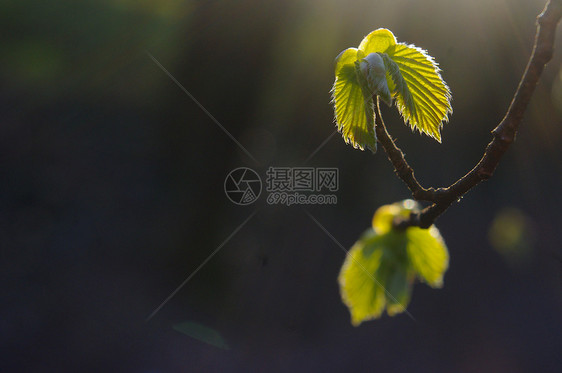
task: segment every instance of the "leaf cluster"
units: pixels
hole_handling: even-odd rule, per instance
[[[376,147],[374,100],[377,96],[390,106],[394,101],[404,120],[410,127],[428,135],[440,142],[443,122],[448,120],[448,115],[453,112],[450,104],[451,96],[449,88],[443,80],[436,62],[427,52],[412,45],[397,42],[392,32],[386,29],[377,29],[366,36],[357,48],[347,48],[336,58],[335,71],[335,81],[332,90],[336,124],[345,141],[354,147],[362,150],[366,147],[375,153]]]
[[[433,226],[428,229],[412,227],[400,231],[393,228],[393,220],[398,217],[406,217],[419,206],[412,200],[406,200],[401,202],[380,207],[374,214],[372,225],[354,245],[348,253],[338,278],[342,300],[350,310],[352,324],[356,326],[364,321],[380,317],[385,309],[390,316],[403,312],[410,302],[413,283],[416,279],[436,288],[443,286],[443,277],[448,267],[449,259],[447,248],[438,230]]]

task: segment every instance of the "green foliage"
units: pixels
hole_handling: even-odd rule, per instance
[[[399,216],[406,217],[418,207],[413,200],[383,206],[377,210],[373,218],[372,228],[368,229],[349,251],[338,277],[342,299],[350,310],[352,325],[357,326],[364,321],[380,317],[385,309],[390,316],[403,312],[409,304],[413,284],[416,278],[435,288],[442,287],[444,274],[448,267],[449,256],[446,246],[437,229],[433,226],[428,229],[421,229],[417,227],[410,227],[403,231],[393,230],[392,223],[394,218]]]
[[[356,48],[351,48],[344,51],[338,56],[336,64],[336,78],[333,90],[333,100],[335,107],[335,112],[338,129],[342,134],[346,142],[351,144],[356,148],[363,150],[365,146],[374,152],[376,151],[376,139],[374,131],[374,107],[372,97],[365,97],[359,79],[364,77],[357,73],[357,66],[355,65],[357,53]]]
[[[443,121],[447,121],[452,109],[450,104],[451,96],[450,90],[440,75],[440,71],[434,59],[423,50],[411,45],[396,42],[394,35],[388,29],[379,29],[372,32],[363,39],[358,48],[345,49],[336,59],[335,74],[335,82],[332,90],[336,124],[345,141],[356,148],[376,150],[376,136],[374,130],[375,117],[373,96],[377,96],[390,106],[393,100],[407,125],[441,141],[440,131]]]

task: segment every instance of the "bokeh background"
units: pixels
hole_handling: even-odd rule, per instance
[[[399,39],[425,48],[436,58],[453,93],[453,114],[440,143],[406,129],[393,109],[384,111],[386,123],[425,186],[447,186],[475,165],[509,103],[528,58],[535,33],[535,18],[544,6],[544,0],[387,0],[187,1],[162,0],[60,1],[46,2],[0,2],[0,239],[1,253],[0,371],[113,371],[146,372],[204,371],[364,371],[491,372],[560,371],[562,364],[561,214],[562,166],[562,35],[559,30],[554,59],[547,67],[529,107],[519,135],[491,180],[477,187],[436,222],[450,250],[451,262],[441,291],[417,284],[409,310],[416,321],[403,314],[351,327],[348,311],[340,300],[336,278],[345,253],[306,215],[307,210],[345,247],[350,247],[368,226],[376,207],[409,197],[408,189],[395,176],[384,154],[355,151],[336,134],[308,162],[304,162],[334,130],[330,100],[334,58],[342,49],[357,45],[365,34],[381,26],[391,29]],[[264,177],[268,166],[303,166],[340,168],[340,183],[337,206],[269,206],[263,199],[247,207],[232,205],[223,192],[224,177],[235,167],[251,167]],[[149,52],[260,162],[256,165],[148,56]],[[257,208],[257,213],[147,322],[147,317]]]

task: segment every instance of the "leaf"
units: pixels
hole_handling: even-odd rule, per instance
[[[447,249],[439,231],[433,226],[428,229],[423,229],[416,227],[410,227],[406,229],[407,243],[406,248],[411,265],[418,275],[418,277],[429,285],[435,288],[440,288],[443,284],[443,276],[448,267],[449,261],[449,257]]]
[[[383,253],[381,247],[381,236],[377,236],[371,229],[351,248],[347,255],[338,278],[342,299],[349,309],[351,314],[351,321],[354,326],[358,326],[361,322],[378,317],[383,313],[385,303],[384,285],[380,282],[385,280],[375,276],[381,264],[381,260]]]
[[[358,48],[350,48],[343,51],[336,60],[335,81],[332,91],[335,108],[337,128],[342,134],[346,143],[351,143],[355,148],[376,150],[376,136],[374,132],[374,120],[373,95],[378,96],[390,106],[396,98],[396,106],[405,121],[410,127],[441,141],[441,130],[444,121],[448,121],[448,115],[452,113],[450,90],[442,78],[437,64],[427,52],[414,46],[396,42],[395,36],[388,29],[377,29],[364,37]]]
[[[396,38],[390,30],[382,28],[373,31],[363,38],[360,44],[358,49],[362,51],[366,55],[373,53],[384,53],[396,44]]]
[[[416,227],[410,227],[405,230],[406,249],[408,258],[413,271],[418,275],[418,277],[433,287],[441,287],[444,273],[448,267],[449,256],[444,241],[436,227],[433,226],[428,229],[423,229]],[[393,232],[392,227],[394,218],[398,216],[407,218],[411,212],[419,210],[419,205],[411,199],[409,199],[389,205],[380,206],[374,214],[372,223],[374,231],[381,235],[389,232]]]
[[[387,281],[387,290],[389,294],[392,294],[392,298],[387,295],[387,313],[391,316],[404,312],[408,305],[411,297],[411,281],[406,270],[402,268],[398,268],[392,272]]]
[[[398,204],[391,204],[389,205],[384,205],[377,209],[373,217],[372,222],[373,229],[379,234],[383,234],[388,232],[392,230],[393,219],[397,216],[402,213],[402,207]]]
[[[448,254],[447,249],[437,229],[433,226],[427,230],[415,227],[409,227],[405,231],[393,230],[392,223],[397,216],[405,217],[420,208],[412,199],[380,207],[375,213],[373,219],[373,228],[367,230],[351,249],[346,257],[338,278],[342,300],[350,310],[352,323],[355,327],[364,321],[380,317],[385,309],[390,316],[404,312],[410,301],[413,283],[416,277],[433,287],[441,287],[443,283],[443,276],[448,267]]]
[[[400,113],[407,111],[412,113],[416,110],[413,99],[408,86],[402,75],[398,66],[387,54],[382,54],[381,56],[385,64],[387,72],[387,80],[391,91],[397,99],[396,105]]]
[[[364,150],[365,146],[373,152],[377,151],[377,143],[375,135],[375,117],[373,101],[371,97],[365,99],[360,80],[361,76],[357,71],[355,63],[357,59],[358,50],[354,48],[349,48],[342,52],[336,60],[336,80],[332,89],[337,129],[341,132],[346,143],[351,144],[354,148]]]
[[[359,61],[355,61],[356,69],[358,75],[359,81],[363,90],[363,93],[365,100],[372,100],[373,95],[377,95],[391,107],[392,99],[386,76],[386,66],[381,56],[377,53],[371,53]]]
[[[377,209],[372,220],[372,228],[379,234],[383,234],[391,231],[394,218],[398,216],[407,218],[411,212],[419,210],[419,204],[413,200],[407,199],[400,202],[382,206]]]
[[[441,142],[440,130],[444,121],[448,121],[448,115],[452,113],[451,101],[451,92],[442,78],[437,64],[431,56],[425,51],[412,45],[399,43],[387,49],[386,53],[399,68],[401,76],[406,84],[411,96],[407,97],[404,92],[396,91],[398,95],[397,106],[405,121],[413,129],[415,128]]]
[[[342,299],[350,310],[352,323],[355,327],[364,321],[380,317],[386,307],[388,314],[392,316],[405,310],[410,300],[411,288],[410,284],[413,274],[408,268],[409,264],[406,253],[406,236],[392,232],[384,234],[378,234],[373,230],[369,228],[348,253],[338,277]]]
[[[442,78],[437,64],[427,52],[415,46],[397,42],[392,32],[386,29],[379,29],[370,33],[364,38],[359,46],[359,50],[366,55],[370,53],[380,53],[387,67],[388,84],[392,92],[397,98],[396,106],[407,124],[434,138],[440,142],[441,138],[440,130],[444,121],[448,121],[448,114],[453,113],[450,103],[451,95],[450,90]]]

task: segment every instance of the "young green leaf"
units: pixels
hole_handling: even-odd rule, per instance
[[[443,284],[443,276],[448,267],[449,261],[449,257],[447,249],[439,232],[434,225],[428,229],[423,229],[416,227],[411,227],[406,230],[407,240],[407,252],[412,267],[422,281],[435,288],[440,288]]]
[[[370,228],[352,248],[349,252],[343,265],[338,278],[343,302],[348,306],[351,314],[352,323],[355,327],[364,321],[380,317],[385,309],[390,316],[406,311],[411,297],[411,285],[415,275],[409,265],[406,248],[407,243],[405,235],[395,232],[387,232],[383,234],[379,234]]]
[[[400,267],[392,271],[387,281],[387,288],[388,292],[386,300],[387,300],[387,313],[391,316],[404,312],[410,301],[411,296],[412,276],[408,274],[405,268]],[[388,294],[392,294],[391,298]]]
[[[362,41],[357,49],[350,48],[341,53],[336,60],[336,80],[332,91],[335,108],[337,126],[347,143],[351,143],[354,147],[363,149],[365,145],[373,151],[376,145],[376,138],[374,132],[373,96],[378,96],[389,105],[396,99],[396,105],[404,120],[410,127],[441,141],[441,130],[443,121],[448,121],[448,115],[453,112],[450,104],[451,96],[449,88],[443,80],[436,62],[425,51],[414,46],[396,42],[394,35],[388,29],[378,29],[367,35]],[[355,75],[351,73],[355,65]]]
[[[358,67],[356,65],[358,50],[354,48],[349,48],[341,53],[337,58],[335,71],[336,79],[332,91],[335,110],[335,115],[338,131],[341,132],[346,143],[350,143],[355,148],[363,150],[365,146],[375,153],[376,149],[376,139],[374,129],[374,105],[371,97],[364,98],[362,83],[363,76],[357,71]]]
[[[379,97],[391,107],[392,99],[387,80],[386,73],[387,69],[382,57],[377,53],[371,53],[361,60],[355,62],[358,75],[362,88],[365,99],[370,99],[375,95]]]
[[[363,38],[360,44],[358,49],[362,51],[366,55],[372,53],[384,53],[391,48],[396,44],[396,39],[394,35],[390,30],[382,28],[373,31]]]
[[[338,279],[340,286],[342,299],[349,309],[351,314],[351,321],[354,326],[358,326],[363,321],[379,317],[382,313],[385,306],[384,279],[377,276],[383,254],[381,247],[381,236],[377,236],[372,230],[368,230],[363,236],[349,251],[340,272]]]
[[[415,128],[441,142],[441,130],[443,121],[448,121],[448,115],[453,112],[450,104],[451,92],[442,78],[437,64],[427,52],[412,45],[398,43],[387,51],[388,56],[398,65],[401,74],[411,94],[412,103],[400,94],[397,106],[406,123],[410,123],[411,129]]]
[[[377,210],[373,218],[373,228],[369,229],[355,244],[346,257],[338,278],[342,299],[349,309],[351,314],[352,324],[356,326],[364,321],[380,317],[385,309],[390,316],[404,312],[410,301],[413,281],[417,278],[433,287],[442,287],[444,273],[448,266],[448,252],[443,240],[434,226],[427,230],[409,226],[404,232],[393,229],[392,222],[395,217],[406,217],[413,211],[419,208],[413,200],[406,200],[395,204],[383,206]]]

